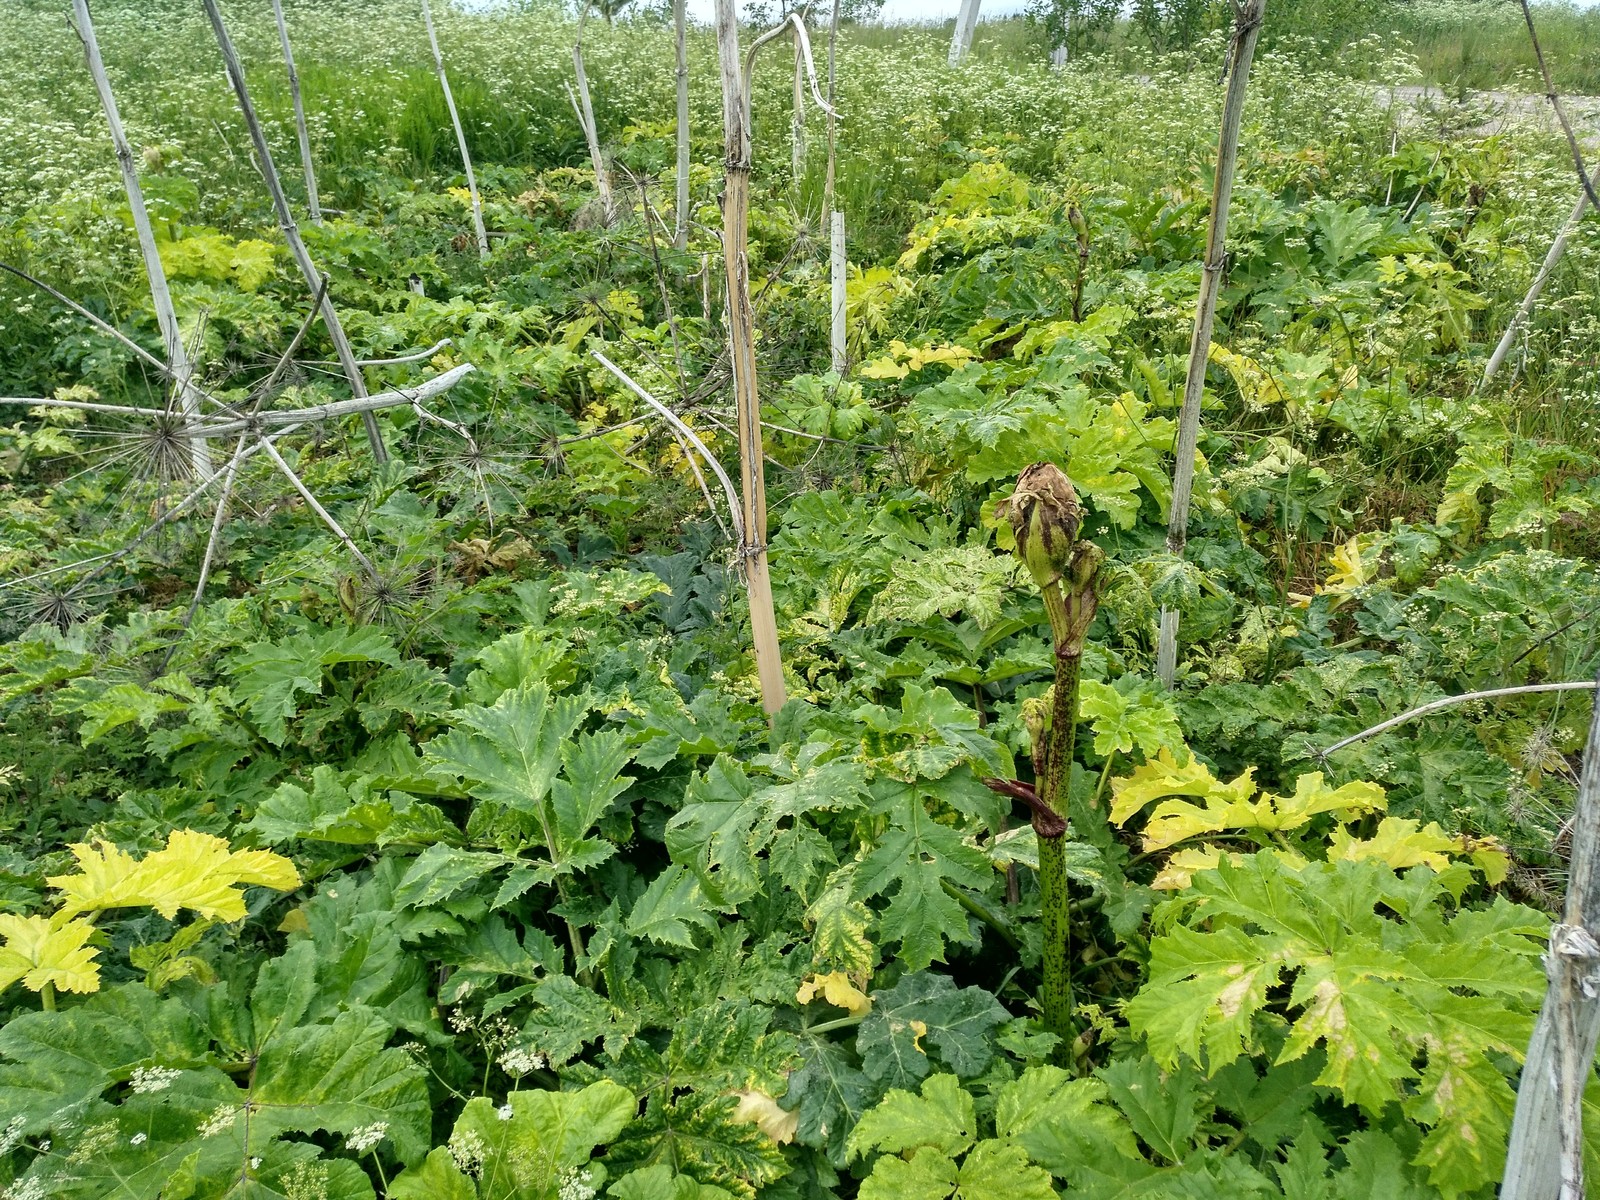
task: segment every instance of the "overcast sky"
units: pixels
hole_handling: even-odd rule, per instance
[[[953,18],[959,6],[959,0],[886,0],[883,11],[885,20],[940,20]],[[983,0],[980,12],[983,17],[1010,15],[1022,11],[1026,0]],[[713,7],[713,0],[689,0],[689,11],[696,20],[709,21]],[[818,5],[819,11],[826,6]]]

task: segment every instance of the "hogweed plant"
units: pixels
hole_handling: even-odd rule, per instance
[[[994,789],[1023,799],[1032,810],[1032,824],[1037,837],[1044,939],[1042,1008],[1047,1025],[1061,1032],[1071,1028],[1074,1004],[1070,976],[1069,924],[1070,919],[1066,856],[1067,790],[1075,747],[1081,665],[1088,630],[1097,610],[1102,582],[1103,552],[1089,540],[1079,538],[1084,512],[1069,476],[1047,461],[1026,468],[1005,506],[1014,534],[1017,554],[1040,590],[1051,629],[1054,652],[1054,682],[1047,709],[1033,709],[1027,714],[1036,784],[1031,788],[1019,782],[988,781]]]

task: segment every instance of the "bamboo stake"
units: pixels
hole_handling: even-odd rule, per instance
[[[273,10],[285,63],[295,117],[298,142],[307,189],[309,215],[312,222],[319,225],[323,222],[309,134],[299,79],[281,0],[272,0]]]
[[[959,66],[967,55],[972,42],[980,10],[980,0],[961,0],[948,57],[948,62],[951,67]]]
[[[1523,1067],[1500,1194],[1502,1200],[1582,1200],[1583,1195],[1582,1100],[1585,1084],[1592,1076],[1597,1044],[1600,1040],[1600,996],[1592,982],[1600,957],[1595,931],[1600,929],[1600,703],[1594,704],[1573,820],[1571,869],[1562,922],[1553,927],[1545,961],[1549,984]]]
[[[716,0],[716,25],[724,109],[726,177],[723,201],[725,265],[729,308],[729,327],[741,466],[743,538],[739,551],[749,596],[754,650],[765,712],[775,715],[787,699],[769,577],[766,540],[767,522],[760,406],[754,350],[754,323],[748,276],[748,216],[752,154],[748,116],[747,80],[742,72],[735,0]]]
[[[674,247],[681,252],[686,249],[688,237],[690,194],[690,151],[689,78],[687,62],[686,0],[674,0],[677,123],[676,140],[676,201]]]
[[[1231,68],[1222,119],[1213,196],[1202,277],[1179,424],[1168,536],[1168,552],[1181,558],[1185,551],[1208,356],[1225,259],[1225,245],[1230,201],[1251,64],[1264,15],[1266,0],[1248,0],[1235,9],[1235,27],[1230,56]],[[1162,607],[1157,657],[1157,675],[1168,688],[1175,677],[1179,612]]]
[[[481,200],[464,131],[453,96],[436,33],[429,0],[422,0],[422,13],[439,81],[456,136],[468,187],[475,232],[481,260],[489,256],[489,245],[483,218]]]
[[[583,34],[589,10],[589,0],[581,0],[577,38],[573,44],[572,54],[577,84],[577,96],[573,103],[583,129],[596,178],[604,223],[608,226],[614,218],[615,212],[614,198],[599,141],[582,51]],[[569,86],[569,97],[573,94]]]
[[[311,295],[319,297],[322,317],[348,385],[357,399],[367,397],[367,388],[332,300],[301,236],[248,90],[247,82],[234,45],[221,16],[216,0],[202,0],[202,4],[213,30],[228,75],[255,148],[260,169],[278,215],[280,227]],[[389,461],[376,420],[371,411],[363,411],[363,421],[374,458],[380,464]]]
[[[154,236],[132,152],[104,66],[87,0],[73,0],[76,33],[84,47],[88,65],[106,118],[129,204],[131,215],[149,283],[157,323],[161,333],[175,391],[187,425],[193,425],[200,416],[200,397],[193,383],[194,367],[184,343],[169,286]],[[190,459],[198,479],[208,479],[212,473],[209,451],[202,438],[189,437]]]
[[[1582,190],[1571,213],[1559,231],[1520,305],[1504,332],[1487,365],[1479,385],[1479,391],[1487,389],[1503,364],[1523,327],[1529,318],[1545,286],[1564,255],[1570,238],[1581,222],[1589,206],[1588,190]],[[1591,185],[1600,189],[1600,169],[1597,169]]]

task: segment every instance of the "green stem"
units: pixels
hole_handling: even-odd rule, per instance
[[[1013,950],[1021,950],[1021,941],[1004,918],[984,904],[976,897],[952,884],[948,879],[941,879],[941,885],[944,891],[958,902],[962,908],[995,931],[1007,944]]]
[[[809,1034],[818,1034],[828,1032],[861,1024],[869,1014],[865,1013],[858,1015],[851,1015],[805,1027],[805,1032]]]
[[[55,989],[53,983],[47,981],[43,986],[40,993],[42,1010],[48,1012],[56,1012],[56,1002]]]
[[[1038,839],[1043,927],[1043,976],[1042,1005],[1045,1024],[1063,1036],[1071,1036],[1074,1001],[1070,975],[1070,898],[1066,868],[1065,833]],[[1047,744],[1045,776],[1038,794],[1046,807],[1065,820],[1067,808],[1065,792],[1074,753],[1081,654],[1059,652],[1067,647],[1058,642],[1052,717]]]

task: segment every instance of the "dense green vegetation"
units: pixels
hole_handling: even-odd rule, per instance
[[[1017,24],[952,71],[938,31],[847,30],[840,43],[838,196],[850,227],[850,370],[829,373],[823,119],[811,112],[805,177],[791,173],[790,58],[775,48],[757,74],[751,260],[767,438],[773,587],[791,702],[769,722],[761,711],[738,564],[681,442],[590,356],[598,349],[674,408],[737,475],[720,261],[721,103],[710,34],[691,40],[694,222],[685,251],[671,247],[675,110],[670,26],[644,19],[588,26],[586,66],[624,211],[608,225],[567,94],[574,26],[546,9],[439,19],[495,248],[479,262],[455,145],[417,12],[397,0],[288,5],[329,221],[303,230],[362,359],[444,344],[429,359],[368,370],[373,391],[475,366],[434,408],[476,440],[400,407],[379,415],[392,461],[375,466],[356,418],[303,428],[278,449],[372,565],[368,572],[262,455],[241,469],[193,620],[214,506],[157,524],[195,485],[150,423],[116,414],[13,406],[0,414],[0,1196],[49,1197],[717,1200],[723,1197],[1490,1197],[1500,1175],[1519,1064],[1545,983],[1538,959],[1565,876],[1565,829],[1591,703],[1583,693],[1519,696],[1447,710],[1323,757],[1331,743],[1419,702],[1474,689],[1592,677],[1600,666],[1599,235],[1585,223],[1496,388],[1475,393],[1484,362],[1578,191],[1564,142],[1537,117],[1494,124],[1471,96],[1416,110],[1376,86],[1424,79],[1407,42],[1302,14],[1263,42],[1251,82],[1187,560],[1165,553],[1173,442],[1209,207],[1224,36],[1212,27],[1170,51],[1128,45],[1048,71]],[[198,5],[105,0],[94,11],[177,303],[206,391],[225,403],[299,409],[347,397],[322,325],[275,371],[311,306],[284,248]],[[49,282],[155,354],[161,344],[102,115],[61,4],[23,0],[0,28],[0,259]],[[1024,467],[1046,460],[1070,474],[1106,572],[1083,658],[1081,723],[1069,768],[1072,1020],[1041,1019],[1038,849],[1026,806],[983,781],[1025,792],[1054,658],[1045,610],[1000,508]],[[32,286],[0,276],[0,395],[159,406],[164,387],[130,350]],[[293,119],[270,11],[234,3],[228,14],[297,205]],[[1182,610],[1181,673],[1170,693],[1153,679],[1157,610]],[[1491,34],[1441,17],[1435,47]]]

